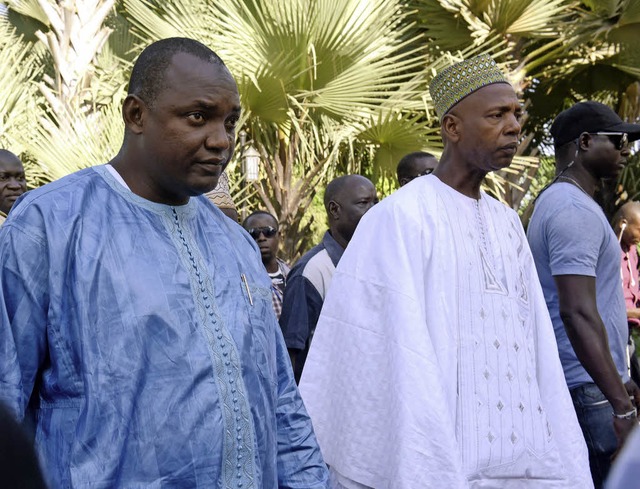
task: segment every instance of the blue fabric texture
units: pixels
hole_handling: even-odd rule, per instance
[[[299,350],[296,355],[294,372],[296,380],[300,379],[309,348],[320,314],[325,296],[326,288],[319,285],[328,285],[344,250],[327,231],[324,236],[322,242],[310,250],[298,260],[288,275],[282,306],[282,312],[279,320],[287,347],[294,350]],[[318,256],[325,253],[325,257]]]
[[[295,385],[286,348],[271,305],[270,282],[253,239],[203,197],[191,198],[185,206],[172,207],[147,201],[124,189],[103,166],[84,170],[26,194],[0,231],[0,258],[3,264],[0,279],[0,397],[23,417],[30,402],[37,406],[36,445],[51,488],[177,487],[187,488],[325,488],[328,476],[309,419]]]
[[[574,407],[588,447],[590,468],[595,488],[598,489],[602,487],[611,467],[611,458],[617,449],[617,441],[612,422],[613,410],[606,398],[594,383],[587,383],[571,391]]]
[[[559,275],[575,275],[596,277],[597,307],[606,329],[612,357],[624,383],[629,380],[626,365],[626,349],[628,330],[625,305],[620,276],[620,249],[617,239],[600,206],[573,184],[561,182],[552,185],[539,196],[527,231],[527,235],[556,335],[560,356],[569,390],[593,381],[577,358],[568,338],[560,316],[557,290],[553,276]]]

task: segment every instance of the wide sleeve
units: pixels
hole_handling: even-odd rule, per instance
[[[23,417],[33,390],[37,375],[46,355],[47,350],[48,272],[48,255],[45,240],[20,228],[14,219],[4,226],[0,232],[0,308],[0,399],[13,409],[19,419]]]
[[[328,292],[300,384],[301,393],[310,413],[326,461],[344,483],[343,487],[374,487],[378,489],[413,489],[422,487],[468,488],[462,469],[455,429],[455,369],[442,362],[443,356],[456,362],[454,351],[438,348],[432,336],[449,334],[443,324],[430,324],[426,311],[429,306],[426,291],[432,300],[439,303],[439,283],[429,282],[437,275],[433,271],[432,243],[435,224],[406,194],[399,199],[392,197],[371,209],[362,219],[339,264]]]
[[[328,487],[328,470],[324,462],[308,415],[297,388],[284,342],[281,333],[275,330],[278,377],[278,398],[276,412],[277,438],[278,452],[277,457],[279,489],[323,489]]]

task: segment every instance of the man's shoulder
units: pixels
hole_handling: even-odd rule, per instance
[[[255,257],[260,257],[259,249],[256,243],[241,225],[228,217],[214,204],[203,194],[191,198],[198,213],[198,220],[209,227],[214,223],[216,229],[224,234],[236,251],[238,251],[237,256],[247,256],[246,252],[252,253],[251,260]],[[259,269],[262,270],[263,266],[261,260],[258,261],[260,265]],[[242,251],[238,248],[242,248]]]
[[[83,200],[95,197],[94,189],[98,181],[103,181],[99,174],[91,167],[79,171],[29,191],[24,194],[13,206],[8,224],[20,223],[20,227],[29,222],[37,226],[43,221],[47,221],[48,217],[58,212],[62,209],[83,208]]]
[[[592,198],[576,187],[568,183],[552,184],[537,197],[530,224],[534,228],[540,225],[567,225],[570,229],[587,221],[601,222],[604,217],[600,207]]]
[[[418,178],[397,190],[372,207],[362,218],[359,223],[355,235],[362,234],[359,230],[368,229],[370,233],[378,234],[382,228],[388,233],[384,236],[390,237],[394,229],[410,229],[414,227],[418,229],[423,227],[425,222],[437,215],[439,198],[443,185],[434,175],[426,175]]]
[[[61,201],[64,199],[72,199],[80,197],[85,191],[93,186],[93,181],[102,179],[92,166],[62,177],[59,179],[27,192],[19,202],[17,210],[21,209],[34,204],[42,204],[46,205],[49,201]]]
[[[314,268],[318,262],[317,258],[319,254],[326,255],[330,262],[331,261],[325,246],[322,241],[307,252],[294,264],[289,273],[289,278],[293,278],[297,276],[301,276],[308,272],[308,268]]]
[[[536,207],[551,207],[572,205],[584,208],[591,208],[591,204],[594,203],[593,199],[580,189],[574,185],[567,182],[559,181],[552,184],[541,192],[536,199]]]

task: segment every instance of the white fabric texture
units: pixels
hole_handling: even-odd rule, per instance
[[[553,330],[524,233],[516,213],[484,193],[479,201],[465,197],[431,175],[414,180],[365,214],[338,267],[326,299],[300,385],[302,396],[311,416],[325,460],[331,466],[336,487],[368,487],[380,489],[527,487],[544,488],[592,488],[585,442],[563,377]]]

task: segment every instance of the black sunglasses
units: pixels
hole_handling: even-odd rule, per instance
[[[269,226],[264,227],[260,227],[252,228],[248,229],[248,232],[254,240],[257,240],[262,233],[266,238],[269,238],[275,236],[277,232],[276,228]]]
[[[592,134],[604,136],[607,136],[617,150],[620,151],[629,145],[628,133],[614,132],[597,132],[595,133],[589,133]]]

